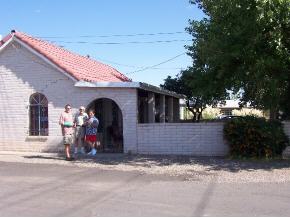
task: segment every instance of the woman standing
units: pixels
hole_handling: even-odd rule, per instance
[[[97,138],[96,133],[97,135],[97,130],[99,123],[98,119],[95,117],[95,113],[93,110],[89,110],[89,114],[88,112],[89,118],[86,122],[86,126],[85,141],[90,145],[91,149],[91,151],[87,154],[92,155],[96,155],[97,152],[96,147],[96,142]]]

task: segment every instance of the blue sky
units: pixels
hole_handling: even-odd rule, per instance
[[[24,1],[12,0],[1,2],[1,9],[0,18],[1,22],[0,33],[3,36],[10,32],[11,29],[15,29],[37,37],[63,37],[61,38],[45,38],[67,49],[83,55],[89,54],[91,57],[114,67],[135,81],[140,81],[149,83],[155,85],[161,84],[168,75],[174,76],[183,69],[190,65],[191,59],[186,55],[182,55],[166,63],[154,68],[143,69],[165,61],[185,52],[184,45],[190,44],[191,36],[183,31],[188,24],[188,19],[200,19],[204,16],[202,12],[193,5],[189,4],[188,0],[121,0],[117,1],[101,0],[85,0],[79,1],[57,0],[28,0]],[[98,44],[107,42],[121,43],[123,44]],[[129,42],[154,42],[152,43],[127,43]],[[145,34],[152,33],[156,35],[137,35],[136,34]],[[155,41],[175,41],[173,42],[163,42],[159,43]],[[175,33],[173,34],[155,34],[157,33]],[[92,37],[79,37],[81,36],[94,36]],[[80,41],[86,43],[75,43]],[[135,35],[133,36],[123,36],[125,35]]]

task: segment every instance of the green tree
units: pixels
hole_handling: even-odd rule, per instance
[[[221,94],[218,94],[218,92],[210,86],[205,87],[205,84],[209,82],[206,78],[202,77],[200,73],[195,71],[190,66],[187,70],[183,71],[178,75],[174,78],[169,76],[163,81],[165,81],[163,85],[159,85],[163,88],[172,91],[185,95],[186,108],[193,114],[192,122],[199,122],[202,117],[202,113],[208,104],[214,106],[221,100]]]
[[[269,109],[271,112],[271,118],[275,118],[279,110],[289,113],[290,69],[290,0],[190,0],[190,4],[196,4],[205,12],[206,17],[200,21],[191,20],[190,25],[186,30],[192,35],[193,39],[192,45],[187,47],[188,53],[193,58],[193,66],[185,73],[190,75],[198,74],[199,81],[202,80],[202,86],[198,86],[196,81],[191,80],[191,87],[197,89],[213,90],[221,99],[228,94],[229,89],[235,93],[242,91],[242,104],[249,102],[254,107],[262,109]]]
[[[199,121],[201,117],[202,109],[202,104],[200,96],[193,96],[193,91],[190,86],[187,85],[182,74],[180,74],[173,78],[169,76],[164,80],[164,84],[161,84],[160,87],[165,89],[179,93],[185,95],[185,99],[186,107],[192,114],[193,115],[192,120],[194,122]]]

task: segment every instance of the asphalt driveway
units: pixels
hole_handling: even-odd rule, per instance
[[[246,180],[242,182],[227,180],[222,181],[219,173],[220,169],[213,168],[193,174],[152,173],[140,170],[130,161],[124,164],[133,167],[123,170],[112,167],[112,163],[107,165],[103,163],[104,167],[86,167],[79,163],[58,164],[59,158],[46,156],[47,159],[31,155],[24,156],[30,161],[26,162],[17,161],[17,155],[14,155],[15,161],[7,161],[7,155],[0,155],[0,216],[290,216],[290,184],[287,175],[284,180],[270,181],[252,181]],[[237,167],[233,164],[232,169],[227,172],[240,177]],[[279,168],[289,171],[289,162],[284,162]],[[262,172],[275,174],[275,170],[267,166]],[[56,158],[54,163],[44,163],[51,158]],[[166,168],[169,164],[163,162],[160,167]],[[261,169],[251,169],[252,172]]]

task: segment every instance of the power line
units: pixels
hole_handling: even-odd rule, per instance
[[[193,40],[181,40],[175,39],[177,40],[165,40],[147,41],[139,41],[121,42],[97,42],[79,41],[50,41],[50,42],[55,43],[59,43],[76,44],[88,44],[105,45],[113,45],[130,44],[147,44],[164,43],[181,42],[189,42]]]
[[[135,68],[139,69],[137,68],[141,69],[146,68],[145,66],[139,66],[131,65],[123,64],[108,60],[97,57],[94,57],[98,60],[112,64],[113,64],[125,67],[131,68]],[[159,68],[153,67],[155,68],[150,68],[153,69],[162,70],[162,69],[166,70],[181,69],[182,69],[181,67],[177,68],[178,67],[174,68]]]
[[[162,35],[166,35],[183,34],[187,32],[182,31],[178,31],[176,32],[167,32],[149,33],[145,33],[127,34],[122,34],[104,35],[89,35],[71,36],[37,36],[40,38],[57,38],[55,39],[62,38],[100,38],[117,37],[125,37],[142,36],[149,36]]]
[[[128,74],[126,75],[131,74],[138,72],[144,71],[158,66],[171,61],[187,53],[185,52],[184,52],[180,54],[175,56],[160,63],[150,66],[144,68],[136,71],[134,71],[127,73]]]

